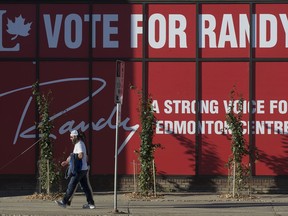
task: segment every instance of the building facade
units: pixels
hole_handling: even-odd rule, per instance
[[[227,183],[217,184],[228,177],[226,164],[231,153],[230,145],[231,137],[224,119],[230,104],[230,93],[234,86],[244,99],[243,108],[243,126],[245,138],[251,147],[257,147],[260,157],[255,161],[250,158],[244,158],[251,167],[251,175],[258,186],[267,178],[269,183],[262,188],[280,189],[288,173],[287,162],[288,103],[286,85],[288,78],[288,1],[128,1],[124,2],[106,1],[53,2],[45,1],[2,1],[0,5],[0,55],[1,77],[0,93],[1,117],[0,133],[2,138],[1,148],[4,153],[0,161],[0,174],[4,182],[24,177],[34,179],[37,174],[37,161],[39,149],[35,143],[40,136],[35,129],[35,122],[39,121],[37,117],[36,104],[32,94],[32,85],[39,80],[40,90],[44,94],[51,90],[53,99],[50,112],[54,127],[51,136],[53,141],[55,161],[60,161],[68,156],[73,147],[69,140],[69,131],[76,129],[86,132],[88,149],[90,157],[92,183],[96,189],[110,188],[113,179],[117,112],[122,116],[119,127],[118,158],[118,174],[132,184],[130,180],[139,170],[139,161],[135,152],[140,146],[139,131],[141,127],[139,119],[139,90],[152,97],[157,121],[154,143],[161,143],[163,148],[156,151],[155,159],[159,181],[171,182],[168,187],[172,190],[194,190],[203,182],[203,188],[217,190]],[[115,98],[116,60],[125,61],[125,72],[123,88],[123,101],[120,112],[116,109]],[[235,112],[239,111],[235,100]]]

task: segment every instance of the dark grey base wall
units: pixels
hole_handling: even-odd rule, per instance
[[[228,178],[225,176],[203,176],[199,177],[175,176],[158,176],[156,182],[157,192],[201,192],[224,193],[229,193]],[[246,189],[249,190],[253,193],[288,193],[288,176],[279,176],[275,177],[267,176],[263,176],[259,177],[252,177],[250,180],[250,187]],[[114,176],[94,176],[90,178],[92,187],[96,191],[114,191]],[[137,182],[135,183],[133,176],[118,176],[118,185],[119,191],[129,191],[133,192],[138,190],[137,186]]]
[[[203,176],[199,177],[175,176],[158,176],[156,182],[157,188],[157,192],[165,192],[169,193],[174,192],[200,192],[223,193],[228,193],[229,191],[227,177],[223,176]],[[10,196],[32,194],[39,191],[37,179],[34,175],[0,175],[0,196]],[[269,176],[259,176],[250,178],[250,186],[249,190],[253,193],[288,193],[288,176],[279,176],[275,177]],[[113,191],[114,189],[114,176],[110,175],[100,176],[96,175],[90,177],[90,182],[94,192]],[[138,191],[137,182],[135,182],[133,176],[118,176],[118,191],[133,192]],[[60,190],[64,191],[68,183],[68,180],[63,180],[62,185],[59,186]]]

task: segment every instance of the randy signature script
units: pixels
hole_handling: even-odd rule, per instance
[[[36,126],[34,125],[26,129],[22,129],[23,122],[25,118],[27,112],[31,104],[32,98],[34,97],[30,96],[26,104],[19,121],[14,139],[13,144],[16,144],[19,137],[27,139],[31,138],[35,138],[35,134],[29,132],[35,131]],[[114,115],[116,115],[116,105],[112,110],[108,119],[102,118],[95,122],[92,122],[92,129],[95,131],[99,131],[106,127],[108,127],[112,129],[116,129],[116,124],[112,122]],[[119,127],[123,127],[124,131],[131,131],[129,134],[120,146],[118,150],[118,155],[122,151],[129,141],[133,136],[139,127],[138,124],[132,126],[128,126],[130,118],[126,117],[123,121],[120,122]],[[89,123],[83,122],[83,121],[76,126],[74,120],[70,120],[59,127],[58,131],[60,135],[67,133],[74,129],[81,129],[84,133],[89,127]],[[89,96],[79,101],[63,110],[57,113],[50,117],[51,121],[60,117],[66,113],[80,106],[89,101]],[[45,86],[52,85],[58,83],[71,82],[86,81],[90,79],[86,77],[81,78],[70,78],[55,80],[47,82],[39,83],[40,86]],[[100,78],[93,77],[92,80],[94,82],[100,82],[102,85],[96,90],[92,94],[92,98],[99,93],[104,89],[106,85],[106,81]],[[0,98],[8,95],[28,89],[32,89],[32,85],[16,89],[6,92],[0,94]],[[51,138],[57,139],[57,136],[55,134],[51,134]]]

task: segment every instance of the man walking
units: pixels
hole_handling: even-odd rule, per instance
[[[66,208],[66,206],[71,204],[71,199],[77,187],[78,183],[80,183],[83,190],[86,196],[87,204],[83,204],[83,208],[90,209],[96,209],[93,198],[93,193],[90,185],[88,176],[87,153],[86,148],[84,143],[85,139],[84,133],[73,130],[70,134],[70,138],[74,146],[74,150],[66,160],[61,163],[61,166],[66,167],[69,163],[69,172],[70,180],[65,194],[62,200],[58,201],[54,201],[61,207]]]

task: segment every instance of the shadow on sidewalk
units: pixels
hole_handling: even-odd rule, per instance
[[[273,203],[269,202],[264,202],[266,203],[220,203],[202,204],[181,204],[174,207],[175,208],[241,208],[254,207],[258,207],[277,206],[288,206],[288,203],[274,202]]]

